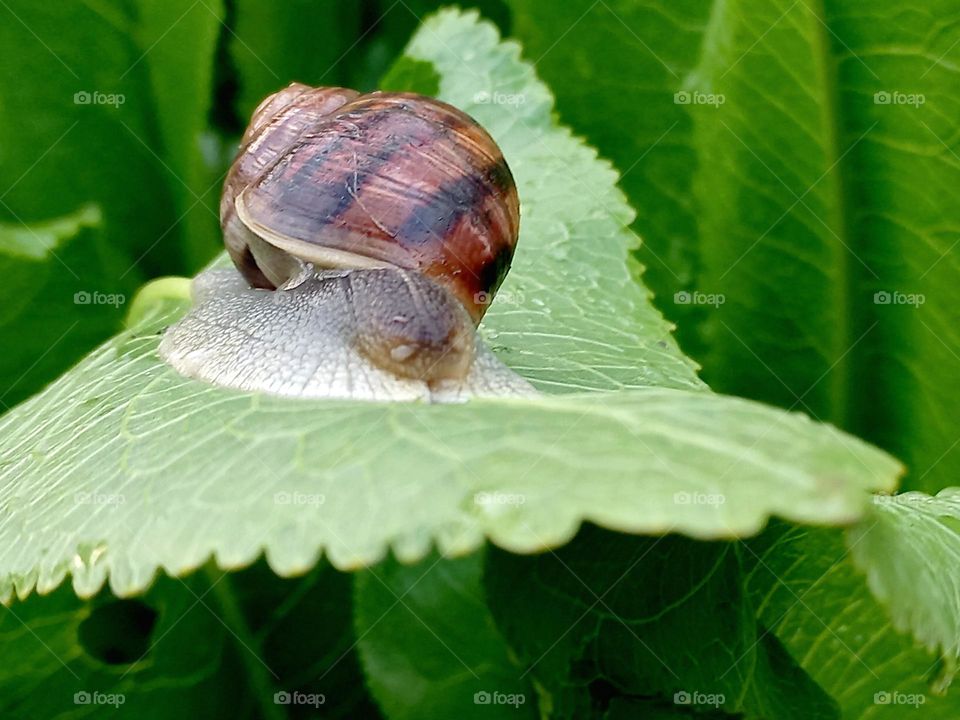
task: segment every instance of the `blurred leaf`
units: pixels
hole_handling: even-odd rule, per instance
[[[432,63],[411,58],[405,55],[399,58],[381,82],[380,89],[387,91],[409,91],[413,89],[422,94],[436,97],[440,90],[440,78]]]
[[[183,229],[184,244],[182,249],[189,269],[196,270],[208,261],[221,247],[218,215],[220,188],[226,168],[217,167],[204,158],[204,143],[213,144],[217,141],[206,134],[213,86],[214,53],[224,17],[223,0],[137,0],[140,14],[137,35],[140,47],[147,48],[141,60],[147,67],[161,143],[157,154],[175,198],[178,222]]]
[[[753,607],[744,593],[735,545],[697,543],[680,537],[636,538],[586,526],[574,541],[559,550],[531,558],[493,551],[487,564],[486,579],[493,614],[525,670],[531,674],[554,718],[604,718],[612,701],[646,698],[652,707],[689,706],[699,712],[726,711],[747,718],[839,718],[833,701],[794,663],[776,641],[757,626]]]
[[[360,36],[360,3],[346,3],[335,0],[290,0],[280,3],[270,0],[234,0],[235,25],[228,39],[230,55],[237,72],[239,86],[238,113],[245,124],[259,102],[269,94],[295,81],[316,85],[346,85],[347,68],[340,61]]]
[[[352,576],[338,572],[322,561],[303,578],[279,579],[262,560],[250,567],[231,575],[216,585],[228,584],[226,604],[233,604],[241,624],[249,630],[246,648],[236,647],[247,662],[258,662],[266,672],[264,679],[279,692],[289,694],[291,702],[280,709],[279,717],[295,719],[316,718],[318,707],[302,700],[323,698],[320,709],[324,718],[379,720],[380,714],[364,683],[352,622]],[[265,673],[254,666],[252,673]],[[302,701],[294,702],[295,692]]]
[[[477,719],[502,717],[523,720],[538,717],[531,685],[520,677],[520,670],[510,659],[507,646],[495,626],[486,603],[481,581],[483,556],[479,553],[466,558],[448,561],[431,554],[416,565],[406,567],[390,559],[357,575],[355,586],[355,623],[362,662],[371,688],[390,720],[415,720],[423,717]]]
[[[960,299],[960,255],[953,251],[960,219],[960,140],[953,123],[960,94],[960,75],[954,60],[960,35],[954,0],[908,3],[833,0],[823,3],[748,0],[740,3],[577,1],[562,3],[513,0],[514,29],[547,81],[557,89],[560,114],[624,171],[622,183],[640,216],[635,226],[646,241],[641,256],[650,269],[646,278],[667,314],[680,322],[681,344],[706,366],[706,379],[714,389],[804,410],[874,441],[905,459],[911,470],[907,485],[930,493],[953,484],[960,471],[960,419],[954,411],[960,391],[960,338],[954,318]],[[684,290],[722,297],[725,302],[677,304],[673,293]]]
[[[792,528],[779,524],[744,545],[745,565],[750,568],[747,587],[759,611],[759,616],[797,661],[840,704],[843,720],[897,720],[915,716],[930,720],[953,720],[960,715],[960,697],[955,690],[941,698],[948,670],[935,655],[921,648],[910,636],[897,634],[883,605],[871,594],[866,582],[856,569],[841,531]],[[887,544],[882,551],[903,558],[897,544]],[[867,518],[865,528],[875,521]],[[943,580],[952,582],[952,574]]]
[[[131,329],[142,323],[149,322],[151,317],[155,314],[168,315],[172,316],[186,313],[191,305],[190,287],[191,283],[188,279],[180,277],[167,277],[153,280],[142,287],[136,294],[130,304],[125,321],[126,328]]]
[[[530,58],[536,61],[538,71],[556,93],[558,110],[563,120],[588,137],[602,155],[611,159],[622,173],[620,183],[638,214],[633,226],[644,241],[637,253],[648,269],[643,281],[653,292],[659,308],[674,320],[680,320],[678,331],[682,346],[696,356],[703,351],[688,315],[697,308],[673,304],[674,292],[693,289],[698,257],[698,212],[692,197],[698,162],[691,111],[712,111],[674,103],[674,95],[694,72],[703,49],[704,34],[714,3],[662,0],[637,4],[628,0],[573,0],[548,4],[532,0],[507,0],[513,11],[513,34],[522,42]],[[583,182],[583,193],[593,191]]]
[[[214,552],[224,568],[245,565],[265,548],[272,567],[284,575],[309,569],[322,547],[339,569],[377,562],[391,545],[403,561],[422,559],[434,540],[445,555],[477,549],[485,536],[510,549],[527,552],[564,543],[585,518],[625,531],[728,537],[757,532],[772,513],[802,522],[843,523],[854,521],[869,507],[869,491],[891,490],[900,468],[894,459],[827,426],[742,400],[711,395],[704,390],[624,265],[630,211],[613,187],[616,176],[566,130],[550,124],[550,96],[510,44],[500,44],[493,27],[451,10],[434,17],[413,41],[411,56],[435,59],[443,98],[469,107],[501,141],[519,180],[527,214],[516,265],[485,320],[485,336],[513,366],[542,388],[566,394],[582,388],[623,392],[480,401],[448,406],[305,401],[234,392],[182,378],[157,358],[158,333],[172,318],[149,314],[142,324],[107,343],[41,395],[0,421],[0,503],[10,515],[0,527],[0,596],[50,589],[70,573],[79,594],[95,593],[107,576],[118,595],[143,589],[158,565],[177,575],[199,566]],[[489,93],[522,93],[527,102],[507,109],[495,104],[470,104],[479,86]],[[569,166],[605,192],[602,206],[578,193]],[[73,562],[78,544],[88,542],[107,549],[89,564]],[[77,507],[100,492],[130,498],[120,506]],[[469,52],[474,61],[466,68],[456,52]]]
[[[183,581],[163,579],[141,599],[120,601],[105,592],[90,602],[81,602],[66,586],[46,597],[35,597],[26,603],[0,609],[0,644],[7,661],[0,670],[0,710],[5,718],[78,718],[103,717],[163,720],[186,717],[229,718],[241,717],[243,692],[238,666],[226,649],[230,636],[210,608],[202,577]]]
[[[50,4],[11,0],[0,4],[0,208],[4,231],[36,232],[89,205],[99,208],[98,232],[87,231],[63,247],[43,269],[31,265],[25,280],[6,277],[11,286],[29,284],[30,310],[17,315],[23,322],[3,328],[0,340],[9,349],[0,363],[0,375],[25,375],[0,380],[0,393],[8,393],[2,402],[12,404],[38,389],[119,327],[122,314],[107,306],[78,308],[71,303],[75,291],[130,297],[146,273],[183,272],[189,268],[183,257],[189,224],[190,240],[209,252],[215,221],[178,224],[178,218],[195,199],[181,184],[181,179],[196,193],[204,183],[199,138],[205,124],[210,88],[204,57],[209,60],[218,25],[206,2],[213,7],[218,0],[203,0],[184,13],[185,1],[161,3],[119,0]]]
[[[164,720],[183,717],[293,719],[313,717],[320,706],[326,718],[380,717],[364,687],[351,628],[351,577],[321,564],[305,578],[279,580],[263,562],[228,576],[209,567],[181,581],[162,576],[142,598],[121,601],[106,591],[83,603],[67,587],[0,610],[0,647],[5,657],[17,659],[0,670],[0,712],[6,718],[65,718],[108,717]],[[284,693],[292,702],[282,703]]]
[[[947,666],[955,669],[960,661],[960,600],[957,571],[960,566],[960,488],[950,488],[934,497],[916,492],[892,496],[877,496],[873,512],[849,531],[849,544],[856,563],[866,574],[872,591],[891,611],[894,626],[901,632],[909,632],[931,650],[942,652]]]
[[[101,213],[96,206],[87,206],[59,219],[29,225],[0,223],[0,272],[5,279],[0,288],[0,337],[6,338],[0,358],[0,412],[7,410],[52,376],[66,369],[77,356],[117,329],[126,297],[112,286],[115,269],[124,263],[103,242]]]
[[[364,3],[363,34],[345,64],[350,86],[365,92],[383,87],[382,76],[401,53],[412,35],[430,14],[441,8],[454,4],[444,0],[368,0]],[[485,20],[493,22],[503,34],[509,33],[509,12],[504,0],[467,0],[455,4],[466,10],[477,10]]]

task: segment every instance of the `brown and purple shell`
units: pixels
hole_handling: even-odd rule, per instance
[[[443,102],[416,94],[376,92],[364,95],[340,88],[312,88],[295,84],[269,97],[256,111],[225,185],[221,206],[221,220],[230,257],[254,287],[276,287],[296,273],[303,261],[325,268],[397,267],[417,271],[439,283],[459,299],[476,323],[480,320],[510,266],[519,231],[519,202],[513,177],[496,143],[470,116]]]

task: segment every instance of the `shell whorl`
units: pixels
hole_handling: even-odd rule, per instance
[[[448,104],[415,94],[377,92],[364,95],[340,88],[312,88],[295,84],[268,98],[257,110],[229,176],[221,203],[221,220],[231,257],[253,286],[276,287],[300,260],[324,267],[398,267],[422,273],[450,291],[478,323],[509,268],[519,231],[519,203],[513,178],[496,143],[472,118]],[[298,258],[287,267],[282,258]]]

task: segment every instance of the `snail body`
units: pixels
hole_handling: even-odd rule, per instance
[[[468,114],[437,100],[413,94],[376,92],[362,95],[344,88],[314,88],[296,83],[267,98],[255,111],[224,185],[220,213],[227,253],[253,293],[287,293],[309,287],[324,305],[323,321],[349,349],[384,374],[434,387],[444,384],[478,385],[470,376],[478,354],[476,328],[509,269],[519,233],[519,200],[512,175],[495,141]],[[191,355],[190,348],[172,348],[174,331],[160,351],[171,358]],[[197,343],[196,333],[189,333],[180,340]],[[338,320],[326,317],[330,308]]]

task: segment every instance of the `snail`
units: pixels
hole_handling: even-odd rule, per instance
[[[409,93],[375,92],[364,94],[338,87],[315,88],[295,83],[266,98],[254,112],[224,184],[220,212],[225,248],[237,271],[209,270],[194,281],[195,309],[165,333],[159,354],[180,373],[231,387],[310,397],[445,400],[480,394],[530,394],[532,387],[502,364],[477,338],[477,328],[511,265],[519,234],[520,206],[514,178],[493,138],[467,114],[439,100]]]

